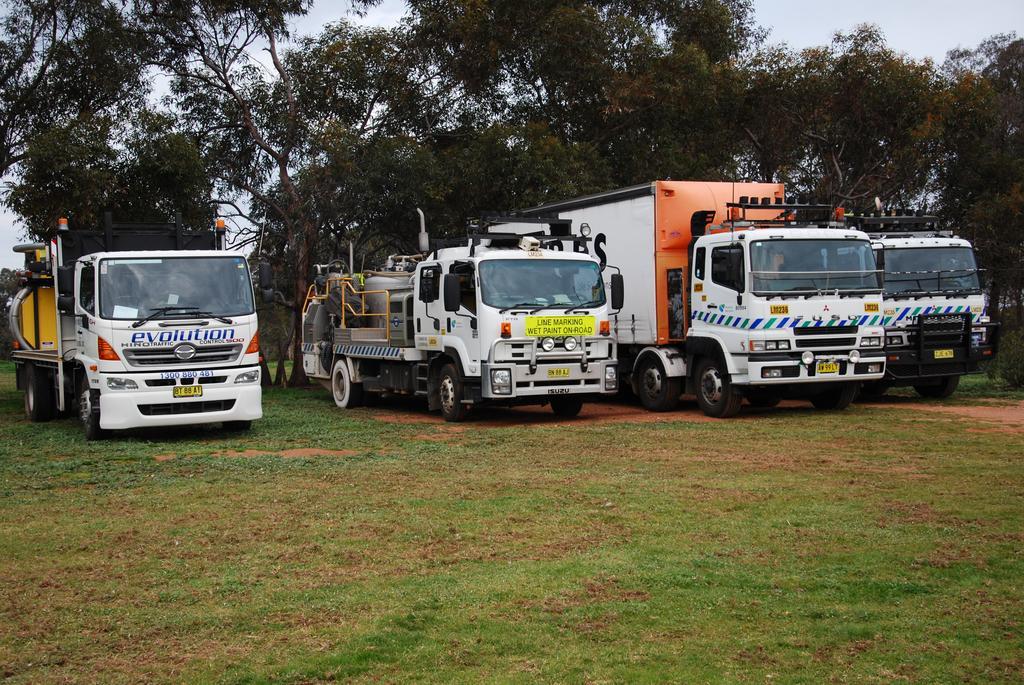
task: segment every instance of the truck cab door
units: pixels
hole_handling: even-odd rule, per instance
[[[75,307],[74,326],[76,346],[79,352],[91,358],[95,359],[98,353],[98,339],[95,326],[89,322],[94,320],[97,304],[96,271],[94,262],[86,261],[76,264],[75,291]]]
[[[434,261],[417,265],[417,276],[414,280],[414,310],[413,333],[415,337],[415,347],[422,350],[439,351],[443,350],[442,327],[444,323],[445,314],[441,297],[442,266]]]
[[[703,250],[707,256],[702,279],[695,278],[691,294],[694,310],[701,314],[694,319],[695,326],[711,329],[725,341],[730,351],[739,351],[739,337],[730,334],[741,329],[732,325],[737,318],[746,318],[747,303],[742,300],[746,289],[745,264],[743,244],[737,243],[709,246],[697,250],[698,254]],[[698,284],[702,290],[697,291]],[[699,326],[698,321],[705,325]]]
[[[457,311],[444,311],[445,317],[442,327],[445,331],[446,346],[458,350],[461,355],[465,373],[478,374],[481,357],[477,314],[479,310],[478,277],[475,264],[470,261],[455,261],[449,266],[447,278],[457,277],[459,286],[459,305]]]

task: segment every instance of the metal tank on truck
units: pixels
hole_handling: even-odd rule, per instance
[[[826,206],[786,202],[782,184],[687,181],[658,181],[599,194],[553,203],[519,212],[521,216],[554,215],[591,228],[595,236],[591,249],[607,266],[619,268],[629,283],[623,309],[613,317],[613,329],[620,343],[620,370],[646,408],[657,412],[675,409],[683,392],[694,394],[701,409],[710,416],[725,417],[737,414],[744,399],[754,406],[774,406],[783,398],[809,399],[818,409],[843,409],[854,399],[861,382],[881,379],[884,373],[883,328],[874,318],[881,310],[881,282],[867,235],[842,224],[842,211]]]
[[[224,250],[223,221],[213,230],[193,232],[183,230],[179,219],[175,224],[116,224],[107,213],[102,231],[69,230],[64,219],[51,242],[17,246],[27,260],[21,286],[10,311],[18,389],[24,390],[26,413],[32,421],[47,421],[58,415],[78,414],[88,439],[98,439],[111,430],[216,423],[242,430],[262,416],[257,321],[249,269],[245,256]]]
[[[551,228],[524,235],[501,232],[502,217],[493,217],[472,225],[468,237],[431,246],[421,224],[420,254],[392,256],[380,270],[354,274],[340,261],[320,266],[303,308],[303,363],[306,374],[328,386],[338,407],[349,408],[381,395],[423,396],[431,410],[440,410],[447,421],[461,421],[473,405],[547,404],[561,416],[576,416],[586,399],[617,392],[616,342],[611,332],[611,311],[621,306],[622,279],[617,275],[606,285],[598,261],[584,250],[561,252],[562,240],[584,246],[589,238],[570,235],[570,221],[537,220],[534,224]]]
[[[978,372],[980,361],[994,358],[997,350],[999,324],[991,322],[973,249],[970,242],[938,228],[938,218],[921,213],[879,214],[847,217],[849,226],[866,231],[871,238],[884,279],[883,311],[880,320],[886,331],[886,374],[884,379],[864,386],[861,396],[880,397],[889,387],[912,386],[922,397],[939,398],[951,396],[958,386],[961,376]]]

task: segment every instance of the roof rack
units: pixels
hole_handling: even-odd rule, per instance
[[[842,225],[837,222],[842,212],[827,204],[809,203],[786,201],[780,197],[771,198],[767,196],[763,198],[740,196],[737,202],[727,202],[728,217],[721,225],[723,230],[728,226],[738,227],[739,224],[756,227],[773,227],[777,226],[796,227],[836,227]],[[779,212],[775,217],[767,219],[751,219],[747,217],[747,210]]]
[[[103,230],[98,231],[78,230],[60,230],[62,258],[67,262],[73,261],[83,256],[97,252],[173,250],[213,250],[222,248],[223,236],[222,230],[185,231],[183,227],[181,214],[177,212],[174,223],[138,223],[114,222],[111,211],[104,214]]]
[[[491,247],[506,248],[517,248],[523,237],[533,237],[541,240],[541,247],[547,248],[556,243],[570,242],[576,245],[586,245],[591,239],[585,236],[573,235],[571,231],[572,220],[556,217],[524,217],[495,213],[481,213],[480,217],[471,219],[467,223],[467,236],[470,247],[470,256],[474,256],[476,247],[486,240]],[[548,232],[544,230],[522,233],[496,231],[491,229],[504,224],[530,224],[545,225],[549,227]],[[433,251],[447,247],[457,247],[465,245],[464,239],[456,238],[434,240]]]
[[[913,214],[893,215],[872,214],[868,215],[848,215],[846,219],[849,226],[865,232],[874,237],[952,237],[954,233],[950,230],[941,230],[937,226],[939,220],[937,216],[920,213]]]

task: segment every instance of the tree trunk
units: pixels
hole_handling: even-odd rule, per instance
[[[302,314],[309,284],[308,275],[310,271],[310,261],[311,247],[316,239],[316,227],[312,222],[304,221],[294,281],[294,302],[292,326],[292,354],[293,366],[288,385],[292,387],[296,387],[309,385],[309,380],[305,373],[302,362]]]

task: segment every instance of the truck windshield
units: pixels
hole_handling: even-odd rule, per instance
[[[147,317],[155,319],[169,319],[195,316],[197,311],[209,316],[243,316],[255,312],[248,265],[243,257],[224,257],[120,258],[100,260],[99,284],[100,316],[107,319],[124,320],[137,320]]]
[[[973,251],[970,247],[948,247],[902,248],[886,248],[884,252],[885,284],[885,294],[952,292],[980,292],[979,278]]]
[[[565,308],[602,306],[605,302],[605,291],[599,265],[595,262],[559,259],[535,259],[507,260],[486,260],[479,265],[479,272],[483,303],[494,308],[527,307],[550,307]]]
[[[751,256],[753,285],[752,292],[757,296],[811,295],[835,292],[843,294],[863,294],[880,292],[882,287],[869,241],[850,239],[776,239],[751,242]]]

